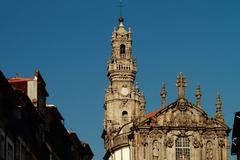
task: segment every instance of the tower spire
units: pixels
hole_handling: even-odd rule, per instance
[[[137,70],[137,66],[136,62],[132,57],[132,31],[126,31],[123,24],[124,20],[122,16],[119,19],[119,27],[112,32],[111,42],[112,50],[112,54],[110,60],[108,61],[107,74],[111,87],[110,92],[106,92],[105,96],[105,100],[106,110],[105,109],[106,118],[105,116],[106,121],[111,120],[112,121],[107,124],[106,128],[109,132],[111,130],[113,124],[114,126],[113,128],[117,129],[119,126],[131,121],[133,119],[141,116],[145,108],[145,100],[143,94],[139,90],[137,83],[135,89],[135,81]],[[123,115],[127,115],[127,119],[122,117]],[[135,100],[130,102],[129,103],[129,99]],[[115,114],[119,112],[123,114]]]
[[[201,108],[201,94],[200,85],[198,84],[196,89],[196,93],[197,105],[198,108]]]
[[[224,121],[222,113],[222,103],[221,96],[218,94],[216,102],[216,112],[215,117],[217,120]]]
[[[165,108],[166,106],[166,95],[167,95],[166,91],[165,82],[163,80],[162,84],[162,87],[160,95],[161,95],[162,99],[162,108]]]

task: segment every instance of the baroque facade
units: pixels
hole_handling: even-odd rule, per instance
[[[109,85],[105,91],[104,108],[104,129],[102,135],[104,142],[105,152],[104,159],[107,160],[228,160],[228,135],[230,130],[226,124],[222,112],[222,106],[221,97],[217,95],[216,106],[216,113],[214,118],[209,117],[202,107],[201,102],[201,95],[200,86],[197,86],[196,93],[196,104],[189,102],[185,96],[186,80],[181,72],[177,78],[176,85],[178,89],[178,98],[170,104],[166,104],[166,89],[163,82],[161,92],[162,102],[161,109],[146,115],[145,108],[145,100],[143,92],[139,90],[138,84],[135,81],[137,69],[136,61],[132,56],[132,33],[130,28],[127,32],[124,27],[124,19],[120,16],[118,28],[115,28],[112,34],[111,44],[112,48],[112,56],[109,60],[107,65],[107,75],[109,79]]]

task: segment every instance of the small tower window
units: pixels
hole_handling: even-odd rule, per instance
[[[122,113],[122,117],[123,121],[127,121],[128,117],[128,112],[127,111],[123,111]]]
[[[124,55],[125,53],[125,46],[126,45],[122,44],[120,46],[120,55]]]
[[[128,113],[127,111],[123,111],[122,114],[123,117],[125,117],[129,114]]]

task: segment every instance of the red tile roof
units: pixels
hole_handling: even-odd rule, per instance
[[[25,78],[15,77],[17,78],[12,78],[8,79],[8,81],[12,86],[13,87],[26,93],[27,93],[28,87],[27,88],[27,83],[28,81],[32,81],[34,79],[32,78]]]
[[[157,114],[159,112],[157,111],[153,112],[152,112],[146,115],[146,118],[151,118]]]
[[[11,83],[23,82],[35,80],[32,78],[25,78],[15,77],[17,78],[12,78],[8,79],[8,82]]]

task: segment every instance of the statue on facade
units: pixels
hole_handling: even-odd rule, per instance
[[[155,140],[153,143],[153,150],[152,148],[153,154],[153,160],[158,160],[159,154],[159,150],[158,141]]]
[[[213,160],[213,150],[212,147],[213,149],[212,142],[210,141],[208,141],[206,145],[206,159],[209,160]]]

